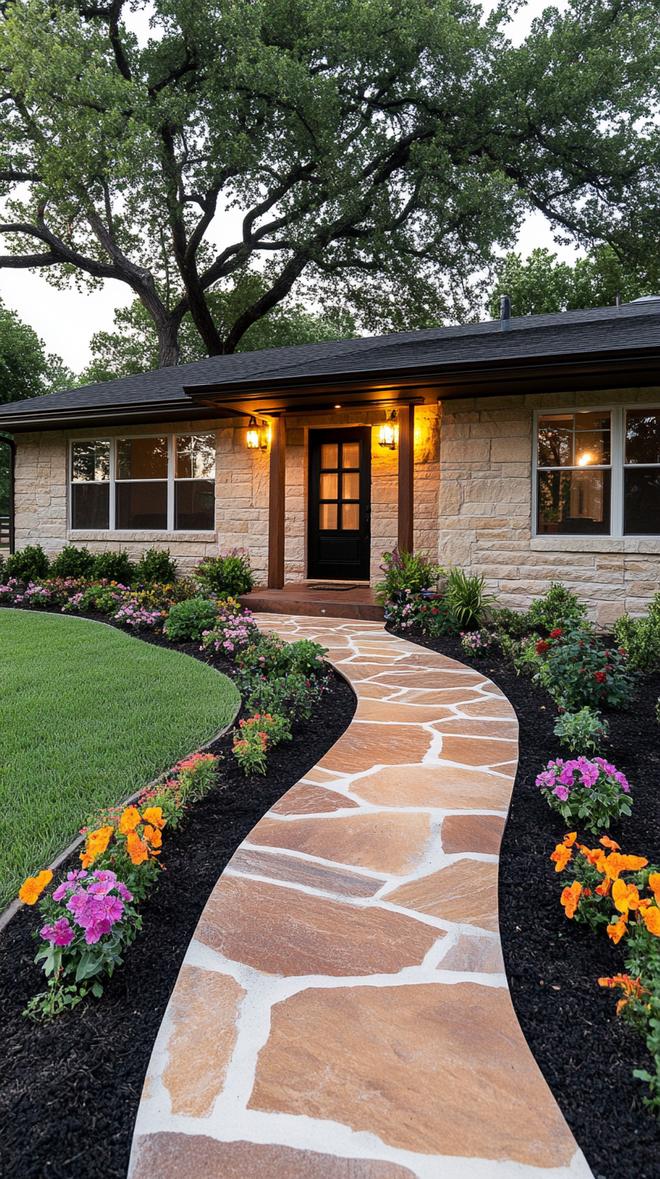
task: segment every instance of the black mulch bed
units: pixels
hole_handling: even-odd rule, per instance
[[[547,693],[516,673],[498,653],[480,658],[465,655],[458,639],[447,638],[431,641],[406,633],[406,638],[474,666],[495,682],[505,693],[517,712],[520,728],[520,760],[502,846],[499,877],[500,928],[508,980],[517,1017],[538,1064],[597,1179],[657,1179],[660,1174],[660,1134],[655,1116],[642,1105],[644,1086],[632,1077],[632,1069],[651,1067],[643,1039],[614,1015],[616,994],[598,987],[596,978],[623,970],[623,943],[614,948],[604,932],[594,936],[585,925],[575,925],[565,918],[558,899],[563,885],[548,857],[567,829],[559,816],[550,810],[533,782],[550,757],[566,756],[553,733],[556,709]],[[609,831],[627,853],[646,855],[651,862],[660,863],[660,730],[654,711],[660,692],[660,676],[645,676],[643,686],[627,712],[609,713],[610,738],[604,752],[629,779],[634,796],[633,814]]]
[[[189,811],[186,821],[167,841],[164,872],[155,891],[141,907],[143,929],[126,955],[125,964],[108,983],[101,1001],[90,1001],[47,1025],[34,1024],[20,1014],[30,997],[42,988],[43,975],[32,963],[36,947],[32,934],[37,918],[34,910],[21,909],[0,936],[0,1177],[11,1179],[125,1179],[133,1127],[150,1054],[185,952],[207,898],[234,850],[271,805],[322,757],[347,727],[355,710],[355,697],[347,682],[333,671],[329,691],[317,716],[294,729],[294,740],[272,750],[267,777],[245,777],[230,754],[231,738],[227,734],[210,748],[223,756],[215,789]],[[223,659],[201,656],[198,644],[169,644],[163,639],[150,639],[211,662],[221,671],[231,672]]]

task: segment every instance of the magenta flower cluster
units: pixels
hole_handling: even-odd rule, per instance
[[[132,901],[133,895],[111,870],[99,870],[89,873],[84,870],[68,872],[66,879],[53,891],[52,900],[63,903],[71,917],[64,916],[51,923],[44,925],[40,931],[40,936],[54,945],[64,947],[70,945],[76,934],[76,927],[84,932],[84,939],[87,944],[94,944],[111,931],[113,927],[123,916],[126,903]]]
[[[6,584],[0,585],[0,601],[11,602],[17,605],[30,606],[50,604],[54,600],[55,594],[50,587],[31,582],[23,589],[15,578],[9,578]]]
[[[584,757],[574,759],[566,760],[559,758],[549,762],[547,768],[536,777],[536,784],[539,788],[550,791],[561,802],[566,802],[572,790],[577,787],[592,789],[603,776],[616,785],[626,794],[630,793],[630,785],[625,775],[612,764],[599,756],[591,760]]]
[[[202,637],[202,644],[205,649],[231,656],[246,647],[255,637],[257,629],[253,614],[248,609],[239,614],[230,609],[224,609],[220,605],[218,613],[218,620],[213,629],[204,633]]]
[[[134,630],[155,630],[161,627],[166,616],[164,611],[148,608],[130,600],[121,606],[113,616],[113,620]]]

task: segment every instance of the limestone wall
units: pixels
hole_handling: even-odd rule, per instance
[[[532,435],[534,410],[631,404],[660,404],[660,388],[469,399],[445,402],[442,408],[438,545],[439,561],[484,574],[501,603],[518,609],[528,605],[532,597],[544,591],[551,580],[562,580],[588,602],[592,616],[606,626],[624,611],[641,612],[652,595],[660,589],[660,539],[532,535]]]

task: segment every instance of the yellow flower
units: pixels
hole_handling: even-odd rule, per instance
[[[53,873],[49,870],[42,870],[34,877],[28,877],[24,882],[19,891],[18,895],[20,900],[27,905],[34,905],[39,898],[41,894],[53,878]]]
[[[119,832],[126,835],[130,832],[134,831],[137,826],[141,821],[141,817],[138,809],[134,806],[128,806],[122,813],[119,824]]]

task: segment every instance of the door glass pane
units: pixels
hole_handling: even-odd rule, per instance
[[[71,521],[73,529],[109,529],[109,483],[97,482],[95,483],[73,483],[71,488],[72,498],[72,517]]]
[[[164,436],[157,438],[145,438],[119,439],[117,443],[117,479],[160,479],[167,478],[168,457],[167,452],[167,440]]]
[[[325,443],[321,445],[321,467],[325,469],[337,469],[338,465],[338,447],[336,443]]]
[[[566,533],[575,534],[608,534],[610,530],[610,470],[574,470],[570,471],[539,471],[538,496],[538,530],[540,534]]]
[[[342,530],[359,530],[359,504],[347,503],[342,504]]]
[[[165,530],[167,525],[167,483],[156,481],[118,483],[116,487],[116,528],[123,529]]]
[[[360,475],[358,471],[354,473],[346,474],[342,475],[342,498],[351,500],[354,499],[359,499],[360,493]]]
[[[215,435],[211,433],[176,437],[176,455],[175,478],[212,479],[215,474]]]
[[[652,464],[660,464],[660,411],[640,410],[628,410],[626,416],[626,445],[625,462],[629,464],[645,463]]]
[[[337,474],[331,474],[321,474],[320,479],[320,499],[334,499],[338,498],[338,478]]]
[[[337,530],[338,510],[337,504],[321,504],[319,510],[319,526],[321,530]]]
[[[344,442],[342,445],[342,464],[344,468],[359,468],[360,464],[360,446],[359,442]]]
[[[176,530],[213,530],[215,523],[215,481],[191,480],[175,483],[175,522],[174,526]]]
[[[72,443],[72,482],[86,482],[105,481],[109,479],[109,456],[110,446],[109,442],[86,441]]]
[[[652,535],[660,535],[660,469],[654,468],[638,469],[630,468],[624,471],[624,530],[625,534]]]

